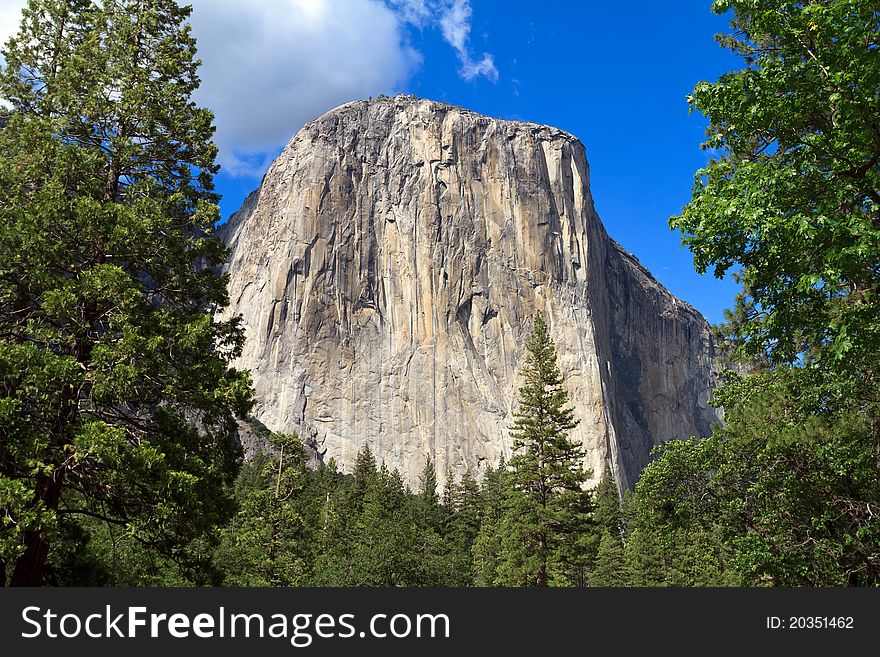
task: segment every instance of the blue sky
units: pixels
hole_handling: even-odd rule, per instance
[[[694,305],[711,322],[721,321],[724,308],[731,305],[735,284],[694,273],[691,257],[666,223],[689,200],[694,173],[707,159],[699,148],[707,121],[698,114],[689,115],[685,97],[699,80],[715,80],[725,71],[741,67],[740,60],[716,45],[712,34],[728,30],[728,20],[710,13],[710,0],[631,1],[617,4],[604,0],[530,1],[519,0],[185,0],[194,6],[192,22],[203,64],[197,101],[215,111],[221,173],[216,180],[226,218],[258,184],[269,163],[303,123],[348,100],[403,92],[456,104],[488,115],[550,124],[571,132],[584,143],[591,168],[592,190],[598,212],[612,237],[637,256],[674,294]],[[23,0],[0,0],[0,39],[4,40],[15,28]]]
[[[429,21],[403,24],[402,41],[420,56],[409,77],[378,92],[404,92],[456,104],[488,115],[555,125],[576,135],[585,145],[591,168],[592,190],[598,212],[611,236],[636,255],[668,289],[700,310],[710,322],[720,321],[736,290],[734,283],[695,274],[690,254],[680,246],[680,236],[668,229],[667,219],[689,200],[694,173],[707,159],[699,147],[707,121],[699,114],[688,115],[686,96],[699,80],[714,80],[725,71],[740,67],[740,60],[714,43],[713,33],[728,30],[728,19],[710,14],[709,3],[698,0],[611,3],[600,1],[534,3],[517,0],[495,1],[473,1],[468,44],[470,62],[479,62],[488,52],[498,74],[466,75],[458,52],[444,36],[442,25]],[[257,177],[220,174],[216,183],[224,195],[223,212],[227,217],[258,183]],[[291,134],[301,126],[290,125]]]

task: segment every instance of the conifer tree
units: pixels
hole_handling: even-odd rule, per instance
[[[497,469],[490,465],[484,475],[480,491],[481,522],[471,550],[473,559],[473,581],[475,586],[485,587],[498,585],[497,571],[501,553],[501,523],[503,516],[503,501],[505,497],[508,477],[505,461],[503,455]]]
[[[419,563],[418,572],[415,576],[419,585],[451,585],[457,583],[456,578],[457,574],[451,564],[453,557],[453,546],[447,538],[449,521],[454,512],[452,498],[455,489],[454,481],[451,477],[451,470],[447,470],[447,483],[443,495],[443,504],[437,490],[438,486],[434,461],[429,454],[419,478],[419,489],[413,500],[412,508],[417,534],[413,548],[419,552],[414,558]]]
[[[269,440],[271,455],[250,466],[259,472],[251,486],[237,486],[239,511],[223,532],[222,542],[218,551],[219,567],[226,573],[224,584],[238,586],[302,586],[308,581],[310,564],[313,520],[306,515],[309,508],[308,487],[307,453],[298,436],[271,433]]]
[[[419,517],[419,523],[424,527],[439,534],[442,530],[442,517],[445,511],[441,508],[435,465],[433,460],[429,454],[419,478],[419,490],[417,496],[417,513]]]
[[[449,475],[446,490],[450,491],[447,530],[444,536],[447,555],[447,567],[450,573],[450,584],[458,586],[473,585],[473,548],[481,525],[481,500],[479,486],[470,471],[466,471],[457,485]]]
[[[378,473],[377,464],[369,445],[365,445],[357,454],[353,471],[353,482],[351,491],[347,501],[348,511],[353,514],[360,512],[367,491]]]
[[[597,526],[608,531],[611,535],[622,538],[624,527],[623,517],[618,489],[609,465],[606,463],[604,471],[595,493],[595,506],[594,519]]]
[[[606,529],[602,527],[601,536],[595,566],[590,575],[590,583],[593,586],[612,587],[625,586],[628,580],[623,545],[619,536],[614,535]]]
[[[341,586],[353,583],[352,568],[352,533],[357,520],[350,505],[349,491],[345,489],[336,468],[336,462],[332,460],[325,468],[334,476],[328,477],[330,485],[322,493],[316,538],[314,567],[312,583],[317,586]]]
[[[640,497],[631,491],[626,491],[621,506],[626,527],[626,541],[624,547],[624,559],[626,570],[626,581],[629,586],[640,587],[656,587],[665,585],[664,564],[658,537],[639,514]]]
[[[0,135],[0,491],[0,515],[6,518],[0,533],[0,579],[27,586],[41,583],[51,533],[59,518],[89,516],[117,526],[156,549],[179,556],[183,545],[222,520],[230,507],[220,489],[235,473],[234,416],[248,412],[251,394],[247,376],[228,367],[244,339],[236,321],[212,322],[213,311],[227,303],[225,279],[215,273],[226,251],[209,233],[219,214],[211,178],[216,170],[211,113],[190,101],[199,83],[194,41],[186,21],[191,10],[172,0],[29,0],[18,32],[2,50],[7,65],[0,73],[0,97],[12,109]]]
[[[568,432],[577,425],[573,409],[567,407],[568,399],[556,361],[556,351],[543,317],[538,313],[526,346],[527,354],[523,375],[525,381],[519,392],[519,406],[512,429],[513,455],[510,461],[510,485],[505,502],[505,511],[501,523],[502,553],[498,569],[499,584],[515,586],[543,586],[581,583],[583,547],[583,537],[590,529],[592,505],[591,496],[583,487],[590,474],[582,467],[583,449],[568,437]]]
[[[365,586],[414,586],[422,583],[418,575],[420,555],[417,550],[417,529],[412,517],[407,494],[398,470],[391,471],[383,464],[370,482],[366,490],[361,514],[356,523],[352,537],[352,571],[353,579],[349,584]]]
[[[503,503],[508,483],[507,462],[502,454],[497,467],[488,466],[481,483],[480,490],[480,504],[483,515],[500,517],[503,512]]]
[[[458,537],[462,546],[466,546],[469,552],[472,545],[480,528],[482,511],[479,484],[468,469],[462,476],[461,480],[457,487],[458,492],[455,502],[455,513],[452,530],[453,535]]]
[[[444,523],[448,524],[458,505],[459,501],[459,497],[461,492],[460,487],[455,481],[454,473],[451,466],[448,465],[445,476],[445,484],[441,498],[441,505],[444,511]]]

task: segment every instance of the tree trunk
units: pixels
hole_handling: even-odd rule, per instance
[[[49,544],[43,528],[24,531],[23,535],[25,550],[24,554],[16,559],[11,580],[11,586],[39,586],[42,581],[45,563],[48,554]],[[42,474],[36,475],[35,490],[35,505],[42,504],[44,508],[55,511],[59,506],[63,475],[63,470],[57,463],[51,475]],[[61,438],[56,444],[68,444],[67,434],[74,410],[74,389],[68,384],[64,389],[60,408],[53,427],[53,434]],[[83,341],[77,340],[73,351],[78,357],[82,355]],[[84,361],[79,357],[79,363]]]
[[[547,542],[546,537],[543,533],[539,534],[538,541],[539,552],[541,561],[538,572],[536,584],[539,587],[547,587]]]
[[[42,580],[49,544],[41,531],[25,531],[24,536],[24,543],[26,547],[24,554],[16,560],[11,582],[11,586],[39,586]],[[37,487],[37,499],[43,503],[45,507],[54,510],[58,508],[61,489],[61,473],[57,471],[50,478],[44,475],[38,476]]]

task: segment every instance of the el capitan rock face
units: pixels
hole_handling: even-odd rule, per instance
[[[444,104],[401,96],[345,104],[303,127],[271,166],[260,187],[220,232],[231,249],[229,314],[242,314],[248,342],[237,365],[251,369],[258,399],[255,416],[271,430],[295,432],[313,441],[325,460],[333,457],[348,469],[364,444],[415,487],[427,454],[433,456],[441,482],[448,467],[457,474],[494,463],[511,449],[509,435],[526,340],[535,312],[544,312],[557,348],[560,368],[581,424],[571,433],[588,449],[587,464],[598,477],[607,458],[623,488],[633,486],[656,443],[708,433],[717,413],[706,404],[714,383],[712,347],[707,323],[694,309],[672,296],[637,261],[608,237],[593,207],[584,146],[572,136],[552,127],[493,119]]]

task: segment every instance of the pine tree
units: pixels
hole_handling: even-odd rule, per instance
[[[239,509],[229,526],[224,529],[221,543],[216,556],[225,575],[225,584],[236,586],[303,586],[309,579],[313,522],[306,514],[309,506],[307,481],[310,475],[307,469],[308,455],[298,436],[271,434],[269,438],[272,454],[249,467],[257,472],[251,484],[236,485]]]
[[[211,113],[190,101],[198,83],[195,44],[186,21],[191,10],[171,0],[30,0],[18,32],[4,47],[6,66],[0,73],[0,97],[12,109],[0,136],[0,491],[0,514],[7,519],[0,533],[0,561],[12,567],[11,583],[37,585],[41,580],[52,530],[59,519],[86,515],[123,528],[129,535],[178,558],[185,544],[220,522],[231,508],[221,489],[234,476],[238,451],[233,442],[234,416],[246,414],[252,399],[247,376],[228,367],[244,340],[237,322],[212,322],[212,312],[227,303],[225,279],[215,273],[226,250],[208,235],[219,214],[211,178],[215,171]]]
[[[352,537],[352,580],[349,584],[364,586],[414,586],[421,583],[419,576],[419,563],[420,555],[416,547],[418,539],[417,528],[413,520],[407,493],[397,470],[391,471],[383,464],[366,489],[362,511],[356,523]]]
[[[664,586],[666,582],[665,571],[662,552],[656,537],[649,530],[637,526],[629,532],[624,549],[624,560],[626,571],[626,581],[628,585],[639,587],[653,587]]]
[[[590,576],[590,585],[595,586],[610,587],[625,586],[628,580],[623,547],[620,537],[603,528],[599,545],[595,566]]]
[[[348,511],[353,514],[360,513],[367,491],[373,482],[378,473],[377,465],[374,455],[367,444],[357,454],[353,471],[353,482],[351,491],[347,501]]]
[[[328,485],[322,492],[314,550],[315,554],[312,584],[318,586],[343,586],[352,583],[352,532],[357,519],[350,510],[348,494],[336,469],[336,462],[332,460],[325,468],[324,476]]]
[[[455,571],[451,566],[452,546],[446,538],[449,518],[453,512],[448,499],[453,491],[452,480],[448,480],[444,495],[445,503],[441,504],[434,461],[429,455],[419,479],[420,484],[418,493],[414,497],[412,508],[417,535],[415,539],[415,548],[418,552],[413,559],[419,564],[415,576],[417,585],[450,585],[454,583]]]
[[[463,475],[457,488],[458,492],[455,502],[455,516],[453,522],[452,532],[454,536],[458,537],[462,546],[467,546],[468,553],[479,530],[482,516],[481,499],[479,484],[468,469]]]
[[[640,587],[656,587],[665,585],[665,571],[659,538],[639,514],[639,498],[633,491],[626,491],[621,506],[626,527],[626,540],[624,548],[624,560],[626,568],[626,581],[629,586]]]
[[[444,538],[448,551],[448,566],[451,576],[451,585],[466,586],[473,584],[473,549],[481,524],[481,497],[478,483],[468,469],[462,476],[461,481],[457,484],[448,476],[446,490],[451,491],[449,498],[450,510],[447,531]]]
[[[556,351],[542,316],[538,314],[526,346],[528,352],[523,373],[525,382],[519,391],[519,407],[512,430],[514,454],[509,463],[511,483],[505,502],[505,511],[501,522],[502,554],[498,569],[499,584],[516,586],[543,586],[581,583],[583,568],[583,535],[589,531],[592,506],[590,493],[582,489],[589,475],[582,467],[583,449],[568,437],[568,431],[577,425],[573,410],[567,407],[568,399],[556,361]]]
[[[439,535],[442,531],[443,518],[444,512],[440,504],[440,497],[437,490],[438,486],[434,461],[429,454],[426,458],[425,464],[419,478],[419,490],[417,496],[417,511],[419,518],[419,524],[425,528],[435,532]]]
[[[497,469],[489,466],[483,478],[480,493],[481,524],[472,547],[473,565],[473,581],[475,586],[485,587],[498,585],[498,567],[501,556],[501,523],[504,511],[503,504],[509,479],[503,455]]]
[[[448,466],[445,475],[445,484],[441,500],[441,505],[444,509],[447,517],[451,516],[458,503],[458,497],[460,493],[459,487],[455,481],[454,473],[451,466]]]
[[[595,506],[594,519],[597,526],[608,531],[613,536],[617,536],[622,538],[624,529],[623,515],[617,486],[609,465],[606,463],[604,471],[595,493]]]
[[[336,476],[329,476],[331,487],[325,490],[320,504],[313,583],[319,586],[350,586],[362,584],[360,571],[356,566],[354,556],[355,547],[360,535],[360,524],[368,491],[375,487],[379,473],[375,459],[369,446],[365,445],[357,454],[352,474],[345,482],[338,480],[333,484]],[[326,468],[336,472],[336,463],[332,459]]]

